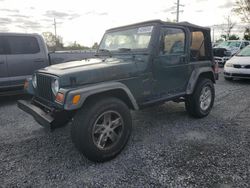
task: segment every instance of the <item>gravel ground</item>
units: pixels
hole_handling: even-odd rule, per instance
[[[127,146],[121,154],[112,161],[100,164],[93,163],[84,158],[75,148],[71,142],[70,135],[70,126],[58,129],[53,132],[47,132],[42,128],[29,116],[17,108],[16,100],[23,97],[8,97],[0,98],[0,187],[200,187],[219,187],[223,188],[232,187],[250,187],[250,85],[250,81],[225,82],[222,76],[216,85],[216,98],[215,105],[210,115],[203,119],[192,119],[186,113],[183,104],[169,103],[137,112],[133,112],[133,133]]]

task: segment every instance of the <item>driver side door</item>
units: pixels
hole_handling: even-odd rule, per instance
[[[155,96],[158,98],[170,98],[176,95],[185,93],[186,88],[188,81],[189,76],[191,72],[187,59],[188,49],[188,32],[184,28],[178,27],[163,27],[161,31],[161,47],[159,54],[156,58],[154,62],[153,69],[153,74],[155,83],[153,88]]]

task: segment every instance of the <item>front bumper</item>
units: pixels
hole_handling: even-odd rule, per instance
[[[224,77],[228,78],[232,78],[245,79],[250,79],[250,74],[238,73],[232,73],[224,72]]]
[[[250,79],[250,69],[241,68],[227,67],[225,65],[224,70],[224,77],[231,78],[247,79]]]
[[[24,111],[29,114],[41,125],[46,128],[50,129],[52,124],[54,120],[54,118],[47,112],[46,112],[37,106],[28,101],[23,100],[19,100],[18,103],[18,107]]]
[[[214,57],[214,59],[217,63],[218,62],[219,65],[223,65],[223,67],[226,62],[227,61],[232,57]]]

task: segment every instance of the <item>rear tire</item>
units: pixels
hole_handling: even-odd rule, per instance
[[[72,140],[75,145],[78,149],[85,157],[94,162],[104,162],[112,159],[120,153],[125,146],[128,140],[132,130],[132,120],[130,112],[126,104],[117,98],[109,97],[102,98],[93,100],[89,100],[77,113],[74,118],[72,124],[71,134]]]
[[[186,110],[190,116],[197,118],[202,118],[208,115],[213,107],[215,95],[215,91],[213,82],[209,79],[206,79],[204,78],[199,80],[193,93],[193,94],[187,96],[186,99],[185,104]]]

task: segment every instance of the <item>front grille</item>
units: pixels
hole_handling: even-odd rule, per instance
[[[231,76],[236,77],[246,78],[250,78],[250,74],[238,74],[235,73],[231,74]]]
[[[240,69],[241,68],[246,69],[250,69],[250,65],[234,65],[233,64],[234,68],[239,68]]]
[[[213,51],[214,56],[221,57],[228,56],[225,54],[227,50],[223,48],[214,48]]]
[[[37,96],[45,99],[51,101],[53,100],[53,94],[51,88],[51,82],[53,78],[53,77],[42,74],[38,74],[36,75],[37,77]]]

